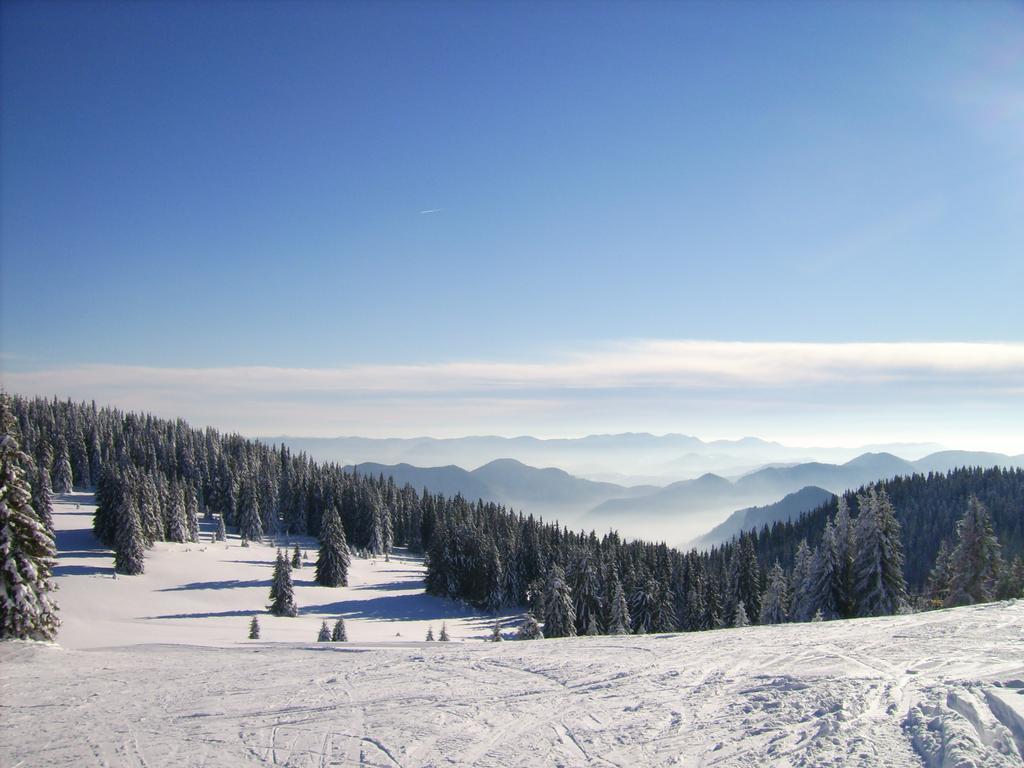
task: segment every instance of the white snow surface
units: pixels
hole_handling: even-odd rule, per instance
[[[162,545],[148,556],[145,576],[109,578],[109,560],[84,533],[61,536],[60,598],[65,626],[57,644],[0,643],[0,765],[7,766],[434,766],[447,765],[630,766],[956,766],[960,768],[1019,766],[1024,748],[1024,600],[907,616],[682,634],[490,643],[457,640],[485,636],[492,619],[421,593],[417,560],[354,561],[352,587],[332,590],[306,585],[312,569],[297,572],[299,609],[313,610],[293,620],[261,616],[264,641],[244,641],[249,615],[265,602],[271,547]],[[352,643],[311,643],[322,617],[345,615]],[[92,512],[80,498],[81,510],[62,502],[55,511],[62,532],[88,527]],[[444,617],[457,642],[412,642]]]

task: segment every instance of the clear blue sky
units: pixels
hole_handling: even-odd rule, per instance
[[[10,372],[84,363],[185,367],[265,365],[295,368],[535,357],[619,339],[705,339],[762,341],[931,341],[1022,340],[1024,269],[1024,5],[1005,3],[257,3],[9,3],[3,3],[0,141],[3,366]]]

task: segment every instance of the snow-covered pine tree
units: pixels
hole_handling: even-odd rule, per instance
[[[496,545],[492,544],[490,550],[487,562],[487,597],[484,609],[491,613],[497,613],[502,608],[506,601],[504,589],[504,573],[501,559]]]
[[[631,633],[632,622],[625,593],[616,573],[614,577],[613,591],[612,595],[608,633],[614,635],[623,635]]]
[[[131,489],[136,497],[137,510],[144,542],[148,546],[164,537],[164,519],[160,495],[155,478],[151,472],[130,472],[126,486]]]
[[[318,642],[327,642],[331,641],[331,630],[328,626],[326,621],[324,620],[319,631],[317,639]]]
[[[450,637],[447,630],[446,624],[443,621],[441,630],[439,635],[438,640],[442,642],[450,642]]]
[[[531,613],[527,613],[517,633],[517,639],[522,640],[532,640],[543,639],[544,635],[539,624],[536,619]]]
[[[492,642],[499,642],[503,641],[502,632],[501,633],[502,628],[501,624],[499,620],[495,620],[493,627],[492,626],[491,638],[490,638]]]
[[[768,573],[766,588],[762,598],[760,620],[760,624],[783,624],[787,619],[789,601],[787,591],[787,583],[785,575],[777,560]]]
[[[854,564],[854,594],[857,605],[857,614],[861,616],[873,616],[890,615],[900,612],[907,604],[906,584],[903,573],[903,557],[899,523],[896,519],[894,510],[885,491],[872,485],[865,494],[858,497],[859,511],[856,524],[856,550]]]
[[[435,640],[433,632],[432,627],[428,627],[428,632],[427,632],[425,640],[428,642],[432,642]]]
[[[949,588],[952,575],[952,554],[947,541],[943,540],[940,544],[936,557],[935,563],[929,574],[927,596],[933,607],[939,607],[943,606],[949,593]]]
[[[331,640],[335,642],[347,642],[347,632],[343,618],[339,617],[336,621],[333,628],[331,636]]]
[[[291,565],[293,569],[301,569],[302,565],[302,554],[298,542],[294,546],[291,559]]]
[[[115,572],[127,575],[138,575],[144,573],[144,557],[145,541],[139,517],[138,507],[132,494],[126,493],[123,498],[117,514],[114,548],[115,562]]]
[[[260,627],[257,616],[254,615],[251,620],[249,629],[248,639],[260,639]]]
[[[323,586],[336,587],[347,586],[347,575],[350,559],[344,529],[337,510],[333,505],[329,505],[322,519],[320,535],[320,545],[315,574],[315,581]]]
[[[595,624],[601,608],[601,596],[602,590],[598,570],[589,552],[585,549],[576,553],[572,563],[572,570],[567,575],[573,594],[577,634],[587,634],[593,616]]]
[[[815,553],[811,569],[810,580],[811,586],[808,605],[813,612],[821,612],[825,621],[841,618],[844,612],[844,592],[842,565],[839,559],[838,548],[833,521],[827,520],[821,541]]]
[[[756,619],[760,610],[760,596],[761,592],[760,571],[754,546],[754,536],[749,533],[741,533],[738,547],[734,554],[738,557],[734,599],[741,601]]]
[[[645,634],[656,631],[657,617],[660,599],[660,592],[658,582],[652,577],[647,577],[640,582],[634,592],[629,607],[633,625],[633,631],[638,634]]]
[[[811,622],[815,623],[819,623],[825,620],[824,619],[821,609],[815,610],[815,612],[811,620]]]
[[[185,505],[182,489],[178,482],[174,481],[171,485],[168,504],[165,508],[166,537],[167,541],[180,543],[186,541],[188,536]]]
[[[54,532],[54,526],[52,514],[52,496],[49,473],[40,466],[33,474],[32,491],[32,506],[37,516],[52,536]]]
[[[191,542],[199,542],[199,510],[198,497],[195,491],[190,485],[185,488],[185,502],[186,518],[187,540]]]
[[[740,628],[749,626],[750,622],[745,609],[744,601],[739,600],[736,605],[732,626],[736,628]]]
[[[215,537],[216,541],[226,541],[226,530],[224,522],[224,515],[220,514],[218,517],[218,524],[216,533]]]
[[[276,616],[296,617],[297,613],[297,607],[295,603],[293,586],[289,564],[279,549],[278,551],[272,579],[270,612]]]
[[[553,565],[550,571],[545,584],[545,595],[544,634],[546,638],[569,637],[576,636],[575,617],[575,612],[571,590],[566,580],[564,571],[560,565]]]
[[[811,574],[814,556],[805,539],[801,539],[795,552],[793,569],[789,586],[790,603],[789,614],[790,620],[799,622],[808,621],[813,614],[813,608],[810,607],[812,599],[812,587]]]
[[[16,638],[42,640],[53,640],[58,627],[57,606],[49,594],[54,588],[51,578],[52,568],[55,562],[55,551],[53,537],[31,507],[31,488],[25,476],[25,468],[30,466],[31,459],[19,447],[14,434],[14,422],[6,396],[0,396],[0,583],[2,587],[0,598],[0,638]]]
[[[73,476],[68,445],[62,434],[57,441],[57,450],[53,470],[53,477],[52,488],[58,494],[67,494],[73,492]]]
[[[999,542],[993,530],[992,522],[987,509],[974,495],[968,499],[967,510],[956,526],[957,541],[950,558],[950,577],[945,606],[950,607],[992,601],[995,596],[1002,565]]]
[[[597,621],[596,613],[592,612],[590,615],[586,629],[584,633],[587,636],[596,636],[601,634]]]
[[[848,618],[853,615],[854,609],[853,591],[854,587],[853,578],[853,567],[855,548],[855,537],[853,523],[850,516],[849,507],[846,497],[842,494],[838,497],[837,508],[833,526],[836,544],[836,557],[839,569],[839,580],[840,588],[839,601],[841,609],[841,617]]]
[[[262,520],[260,514],[258,498],[255,485],[251,480],[247,480],[243,483],[238,504],[239,528],[239,533],[242,539],[249,541],[257,541],[263,536]]]
[[[678,625],[674,607],[674,596],[669,584],[661,583],[658,587],[658,599],[656,605],[656,610],[653,631],[658,632],[673,632],[677,631]]]

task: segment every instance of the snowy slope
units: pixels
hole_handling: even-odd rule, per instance
[[[31,643],[0,644],[2,679],[0,765],[20,766],[469,765],[614,766],[709,765],[1017,766],[1024,744],[1024,600],[903,617],[729,630],[705,633],[493,643],[369,643],[327,644],[238,640],[248,614],[222,616],[254,586],[145,592],[146,615],[214,613],[210,618],[140,619],[138,609],[109,607],[95,636],[76,626],[81,608],[68,600],[102,592],[132,604],[139,595],[112,592],[131,581],[84,573],[62,577],[67,636],[83,647],[104,643],[122,646],[84,651]],[[374,594],[390,593],[383,579],[395,577],[394,591],[430,611],[433,599],[411,592],[410,562],[388,567],[361,562],[356,569]],[[162,561],[181,561],[198,571],[215,569],[208,551],[153,554],[146,579],[167,580]],[[401,622],[354,615],[349,632],[384,639]],[[300,588],[300,605],[322,604],[313,586]],[[290,630],[272,621],[264,637],[289,637]],[[469,615],[449,623],[480,635]],[[318,621],[305,615],[300,639],[307,640]],[[196,645],[132,644],[152,640],[155,626],[164,641]],[[237,547],[222,551],[240,559],[251,554]],[[257,563],[234,564],[264,574]]]
[[[54,502],[54,520],[57,531],[58,565],[55,570],[62,623],[57,642],[67,648],[90,648],[137,643],[233,644],[247,636],[249,619],[259,613],[263,639],[300,642],[315,639],[322,620],[345,618],[349,639],[364,641],[395,641],[424,638],[430,626],[436,635],[445,621],[454,640],[489,637],[494,619],[459,603],[424,594],[422,559],[398,552],[389,561],[352,558],[348,588],[323,588],[313,583],[317,541],[294,536],[280,543],[300,542],[308,553],[309,563],[292,574],[300,615],[296,618],[277,618],[265,613],[276,549],[269,545],[253,544],[243,549],[236,535],[221,543],[212,542],[214,525],[204,523],[201,544],[158,543],[146,553],[145,572],[142,576],[113,578],[113,556],[94,538],[91,528],[94,509],[91,494],[72,494]]]

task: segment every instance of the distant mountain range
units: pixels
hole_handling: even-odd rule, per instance
[[[703,549],[729,541],[743,531],[759,529],[763,526],[796,518],[801,514],[815,509],[832,499],[835,494],[815,486],[808,486],[786,496],[779,501],[765,506],[747,508],[734,512],[723,522],[716,526],[712,530],[690,542],[690,546]]]
[[[628,487],[611,483],[597,482],[575,477],[560,469],[531,467],[512,459],[498,459],[471,471],[452,465],[428,468],[417,467],[407,464],[387,465],[371,462],[346,466],[345,470],[368,474],[390,476],[400,485],[411,484],[419,490],[426,488],[433,492],[448,495],[460,494],[472,501],[480,499],[497,501],[534,516],[574,521],[598,504],[613,498],[630,498],[654,493],[659,487],[647,485]]]
[[[264,443],[285,443],[295,452],[304,451],[316,459],[345,465],[372,462],[388,465],[407,464],[417,467],[438,467],[452,465],[469,469],[477,468],[499,459],[514,459],[531,467],[558,467],[578,477],[630,486],[640,484],[664,485],[679,480],[692,479],[709,472],[726,477],[735,477],[768,464],[792,464],[812,461],[842,463],[866,452],[887,452],[911,458],[919,458],[942,448],[933,444],[896,444],[855,448],[793,447],[753,437],[731,440],[706,441],[682,434],[655,435],[644,433],[625,433],[564,439],[542,439],[528,436],[520,437],[475,436],[446,439],[431,438],[379,439],[356,437],[319,438],[301,437],[260,437]]]
[[[628,535],[678,543],[689,541],[722,522],[725,539],[744,528],[786,518],[817,507],[823,494],[834,494],[878,480],[919,472],[944,472],[960,466],[1024,466],[1024,457],[981,452],[941,451],[911,462],[889,453],[865,453],[842,464],[811,462],[785,466],[767,466],[732,480],[710,473],[663,487],[648,485],[627,486],[578,478],[558,468],[537,469],[512,459],[499,459],[469,472],[455,465],[425,468],[404,464],[362,463],[346,467],[360,472],[393,476],[396,482],[450,495],[459,493],[472,500],[480,498],[501,502],[526,513],[602,530],[613,527]],[[715,542],[701,538],[704,546]]]
[[[836,494],[870,482],[914,473],[943,472],[962,466],[985,466],[1024,467],[1024,455],[1014,456],[992,453],[956,451],[941,451],[910,462],[890,453],[866,453],[842,464],[812,462],[783,467],[768,466],[732,481],[713,474],[707,474],[696,479],[674,483],[642,497],[611,499],[596,506],[587,516],[585,523],[600,528],[613,525],[636,536],[680,537],[676,541],[688,540],[717,524],[733,509],[768,504],[811,485]]]

